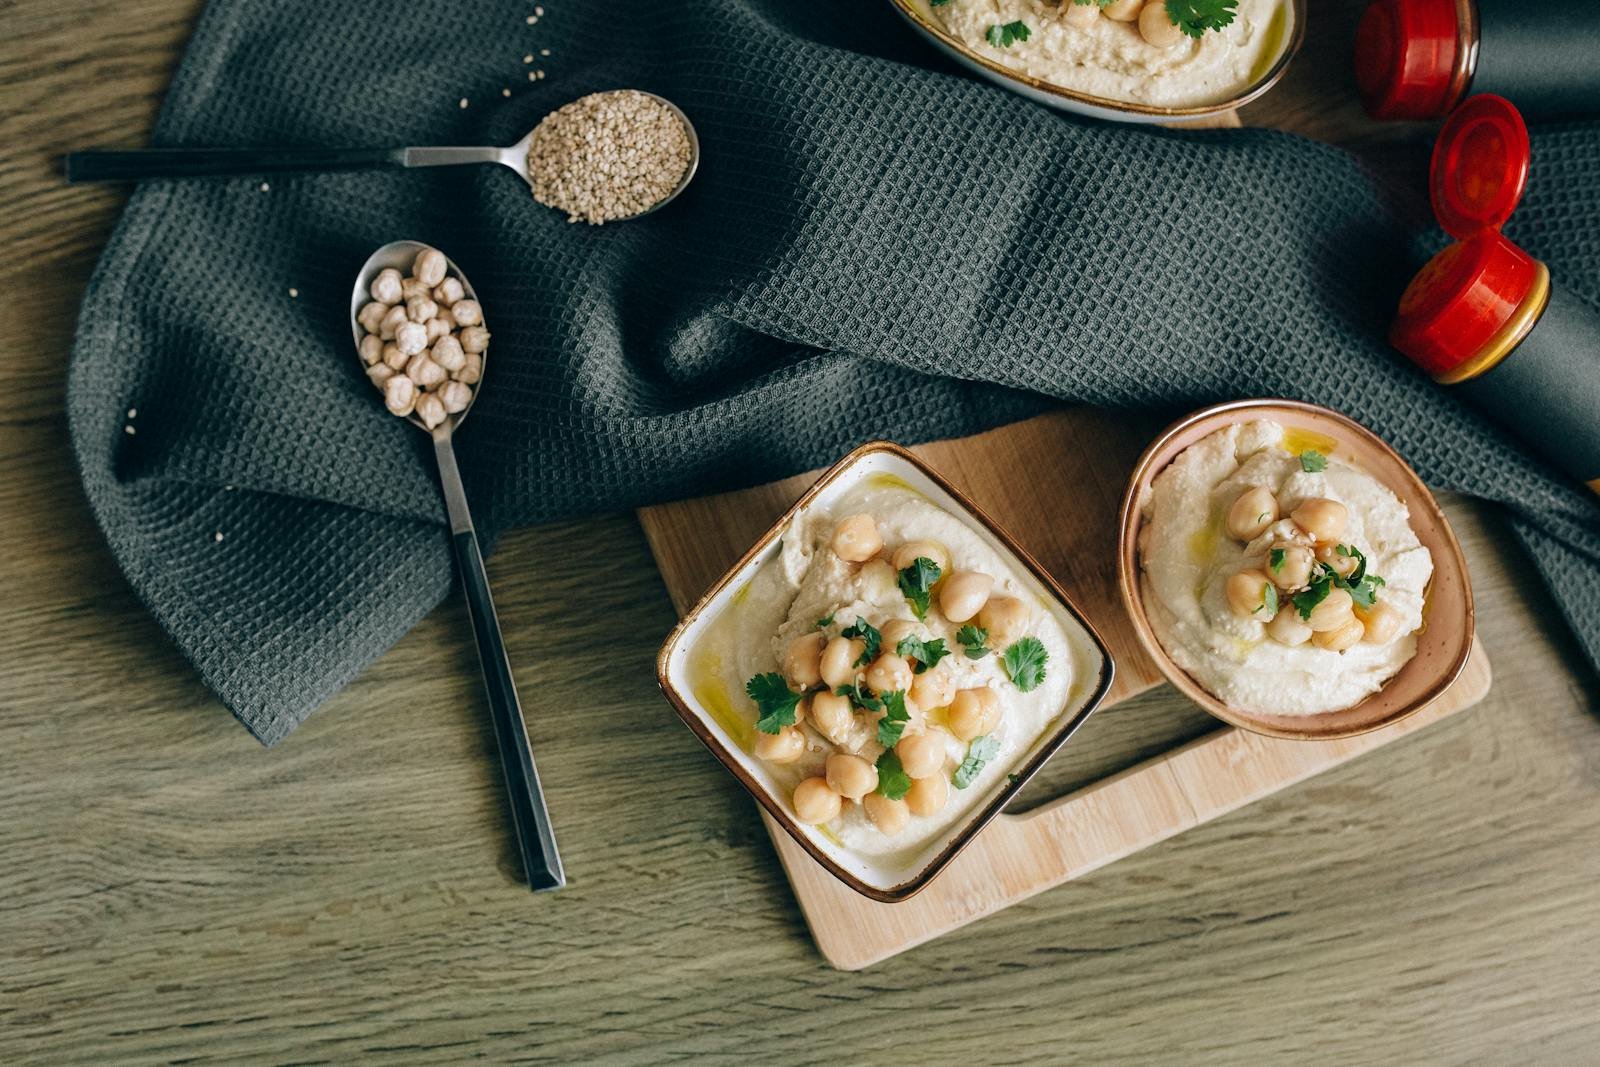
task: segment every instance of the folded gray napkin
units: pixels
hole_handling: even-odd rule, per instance
[[[510,144],[552,108],[593,90],[634,86],[667,95],[693,117],[704,146],[701,174],[680,201],[648,219],[601,227],[569,224],[500,168],[145,183],[133,196],[85,297],[69,378],[69,416],[83,484],[112,550],[139,595],[224,703],[264,743],[277,741],[437,604],[453,581],[442,508],[425,437],[385,412],[351,354],[346,301],[356,268],[376,245],[405,236],[445,248],[478,287],[494,336],[485,391],[458,440],[467,483],[484,531],[746,484],[827,463],[869,436],[909,441],[975,431],[1058,402],[1177,408],[1246,395],[1280,395],[1318,401],[1351,414],[1391,441],[1433,485],[1503,502],[1591,657],[1600,657],[1600,506],[1394,356],[1382,338],[1398,294],[1416,263],[1416,243],[1367,171],[1344,152],[1270,130],[1182,132],[1082,124],[951,71],[882,4],[848,0],[549,1],[534,24],[529,1],[387,5],[212,0],[172,85],[153,140],[160,145]],[[1570,289],[1594,301],[1600,254],[1600,128],[1574,124],[1537,131],[1530,193],[1509,231]]]

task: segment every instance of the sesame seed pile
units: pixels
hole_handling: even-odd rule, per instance
[[[593,224],[630,217],[657,205],[674,191],[689,165],[691,152],[688,134],[679,116],[656,98],[633,89],[588,94],[545,117],[530,138],[528,165],[536,200],[567,213],[571,222],[583,220]]]

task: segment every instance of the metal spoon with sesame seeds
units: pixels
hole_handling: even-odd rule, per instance
[[[257,176],[271,173],[369,170],[495,163],[513,170],[533,189],[535,183],[529,169],[528,156],[534,130],[508,147],[415,147],[358,149],[296,148],[187,148],[116,151],[95,150],[72,153],[65,157],[65,178],[70,183],[122,181],[153,179]],[[682,193],[696,174],[700,157],[699,139],[690,120],[675,104],[655,94],[642,93],[666,106],[682,123],[689,142],[689,163],[673,190],[647,208],[614,221],[641,217],[664,207]]]
[[[510,801],[511,811],[529,885],[536,891],[561,888],[566,884],[551,822],[536,769],[518,695],[504,645],[480,548],[453,449],[452,434],[470,411],[485,383],[481,375],[466,408],[448,416],[431,431],[415,413],[406,420],[431,435],[451,527],[452,545],[462,579]],[[351,326],[357,347],[365,331],[357,321],[357,313],[368,300],[373,279],[387,267],[407,273],[419,253],[431,247],[415,241],[396,241],[377,249],[360,269],[351,296]],[[455,263],[446,257],[449,276],[459,279],[466,299],[478,300],[474,288]],[[483,352],[483,376],[487,371],[487,352]]]

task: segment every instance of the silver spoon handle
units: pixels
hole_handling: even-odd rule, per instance
[[[90,151],[71,153],[65,158],[65,175],[68,182],[130,181],[159,178],[222,177],[290,172],[382,169],[407,166],[404,158],[409,149],[249,148],[180,148],[121,151]]]
[[[460,572],[478,651],[515,828],[529,885],[536,891],[562,888],[566,883],[546,803],[542,791],[513,678],[448,430],[434,433],[435,450],[451,524],[452,542]]]

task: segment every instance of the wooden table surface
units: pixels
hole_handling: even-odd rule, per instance
[[[72,468],[62,407],[64,371],[77,301],[124,194],[62,185],[51,160],[70,148],[142,140],[199,5],[193,0],[10,0],[0,4],[0,236],[0,396],[0,1057],[0,1062],[346,1062],[359,1058],[653,1062],[766,1055],[777,1062],[1380,1061],[1596,1062],[1600,1040],[1600,733],[1593,676],[1496,512],[1465,501],[1448,502],[1471,559],[1496,688],[1481,706],[1412,738],[858,975],[830,971],[813,950],[754,807],[673,716],[653,685],[652,656],[674,616],[634,518],[622,513],[508,535],[489,564],[573,887],[537,898],[519,886],[467,621],[458,603],[440,609],[280,747],[263,751],[220,709],[134,600],[95,530]],[[1244,116],[1361,148],[1394,174],[1415,177],[1426,154],[1419,129],[1367,124],[1349,95],[1348,46],[1357,0],[1316,0],[1310,42],[1287,82]],[[1072,759],[1051,767],[1032,802],[1210,727],[1207,719],[1165,687],[1088,726]],[[550,652],[535,623],[552,601],[568,605],[570,625],[611,645],[611,670]]]

